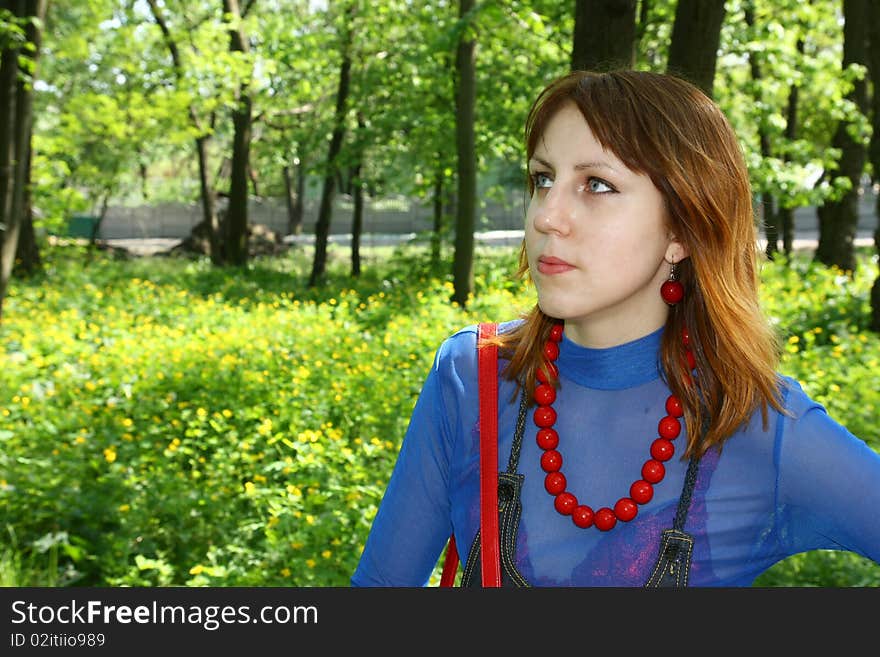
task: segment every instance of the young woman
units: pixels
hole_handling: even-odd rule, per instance
[[[501,572],[504,586],[748,586],[765,570],[788,555],[821,548],[848,550],[880,562],[880,455],[833,419],[790,378],[777,374],[778,341],[761,312],[758,296],[758,250],[748,173],[735,135],[718,106],[691,84],[670,75],[622,70],[603,74],[576,71],[553,82],[538,96],[527,119],[525,140],[531,193],[520,265],[537,287],[538,304],[526,317],[500,323],[498,450]],[[425,586],[449,535],[453,532],[464,562],[462,585],[479,586],[480,495],[476,326],[458,331],[442,343],[414,410],[397,463],[351,583],[356,586]]]

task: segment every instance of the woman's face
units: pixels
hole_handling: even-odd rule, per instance
[[[534,187],[526,218],[525,243],[531,277],[536,284],[539,306],[546,315],[564,320],[567,337],[584,346],[605,347],[623,343],[646,335],[663,325],[669,309],[660,296],[660,287],[669,275],[671,262],[679,262],[687,253],[669,232],[664,199],[649,177],[629,170],[614,154],[602,148],[574,103],[566,103],[552,116],[528,164]]]

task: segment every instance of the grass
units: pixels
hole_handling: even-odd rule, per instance
[[[450,263],[432,264],[423,247],[367,247],[360,279],[349,277],[348,250],[331,245],[327,279],[321,287],[306,288],[312,253],[303,247],[277,258],[258,258],[242,270],[213,268],[205,259],[147,258],[121,261],[103,253],[88,263],[77,246],[49,249],[45,274],[32,280],[13,282],[0,333],[0,504],[5,508],[0,533],[0,582],[7,585],[96,586],[347,586],[389,475],[412,408],[437,345],[452,331],[485,318],[511,318],[535,302],[532,290],[509,276],[516,266],[516,249],[478,248],[474,296],[466,309],[451,303]],[[801,380],[808,392],[859,436],[880,437],[880,338],[868,330],[868,291],[877,271],[876,261],[862,251],[860,271],[852,278],[802,257],[768,264],[763,271],[765,310],[785,330],[784,372]],[[815,552],[791,558],[769,570],[756,585],[864,586],[880,584],[880,569],[849,554]]]

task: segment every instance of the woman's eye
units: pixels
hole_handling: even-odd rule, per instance
[[[546,189],[552,187],[552,179],[548,175],[544,173],[539,172],[532,175],[533,182],[536,189],[541,188]]]
[[[605,193],[617,191],[607,183],[603,180],[598,178],[590,178],[588,181],[588,188],[590,192],[595,193]]]

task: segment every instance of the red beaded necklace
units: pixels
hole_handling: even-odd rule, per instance
[[[589,506],[579,503],[576,496],[566,490],[567,481],[561,470],[563,459],[558,449],[559,435],[553,427],[557,417],[552,405],[556,397],[556,391],[541,367],[536,375],[539,382],[535,389],[533,397],[537,404],[533,417],[538,429],[536,440],[542,450],[541,467],[547,474],[545,478],[545,490],[555,498],[554,505],[559,514],[571,516],[575,525],[584,528],[594,526],[603,532],[613,528],[619,520],[627,523],[637,515],[639,505],[644,505],[652,499],[655,485],[666,476],[664,462],[669,460],[674,454],[673,440],[680,434],[681,426],[679,419],[684,415],[680,399],[672,394],[667,398],[665,406],[667,414],[659,422],[658,429],[659,437],[654,440],[650,448],[651,458],[644,463],[641,472],[641,478],[631,484],[628,497],[622,497],[615,503],[613,508],[603,507],[595,511]],[[562,340],[563,324],[553,325],[543,351],[546,361],[546,369],[554,378],[559,375],[555,362],[559,354],[558,343]],[[689,347],[689,336],[686,329],[682,335],[688,364],[692,370],[695,366],[695,359]]]

